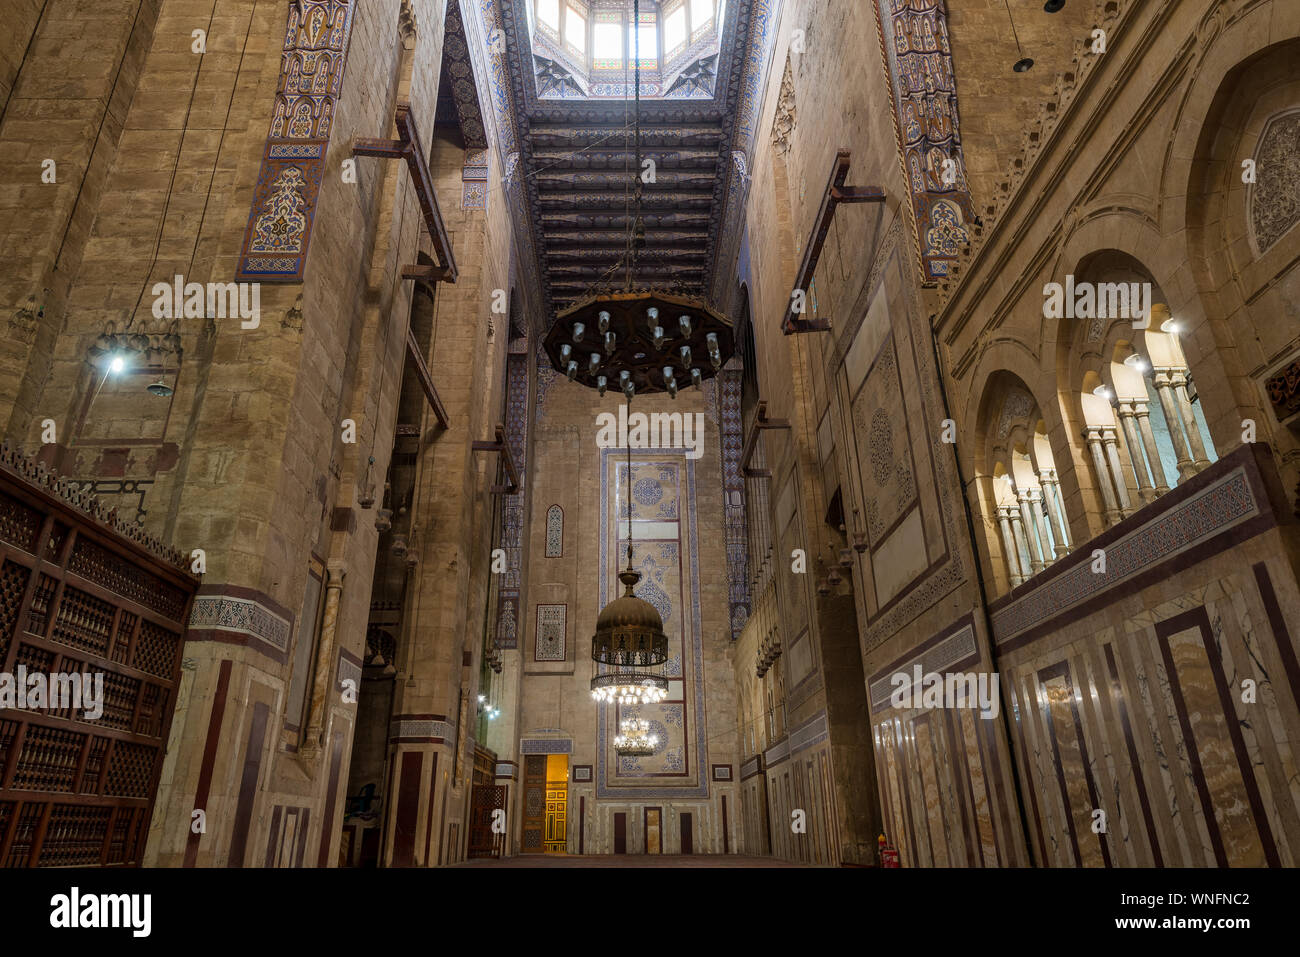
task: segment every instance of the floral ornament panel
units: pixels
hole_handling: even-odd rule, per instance
[[[904,174],[912,204],[914,233],[922,269],[922,281],[929,284],[947,277],[960,250],[970,242],[970,223],[974,217],[962,151],[955,79],[943,0],[876,0],[877,16],[888,81],[893,92],[893,116]]]
[[[538,604],[537,609],[537,625],[535,641],[535,661],[564,661],[566,654],[566,628],[567,608],[566,604]]]
[[[294,282],[302,279],[336,104],[340,94],[352,19],[352,0],[299,0],[289,5],[280,77],[267,140],[236,273],[236,279]]]

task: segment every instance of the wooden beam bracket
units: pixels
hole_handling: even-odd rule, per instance
[[[420,143],[420,137],[408,103],[398,103],[395,118],[399,139],[373,138],[356,138],[353,143],[352,155],[405,160],[420,204],[426,226],[440,264],[436,267],[427,265],[408,265],[403,268],[402,277],[454,283],[458,276],[451,243],[441,216],[432,177]]]
[[[495,441],[475,440],[472,444],[472,450],[479,451],[499,452],[503,457],[504,465],[510,481],[507,485],[494,484],[491,488],[492,494],[516,494],[519,490],[520,480],[517,468],[505,439],[505,432],[504,425],[498,424],[495,428]]]
[[[850,150],[839,150],[836,155],[825,192],[791,293],[789,306],[782,323],[783,334],[828,331],[832,328],[829,318],[804,319],[795,308],[797,294],[803,292],[805,301],[816,270],[824,243],[838,205],[871,202],[884,202],[885,196],[884,189],[872,186],[845,186],[850,164]]]
[[[440,425],[445,429],[450,428],[449,418],[438,394],[426,362],[412,332],[408,327],[407,338],[407,353],[422,389]]]
[[[767,469],[753,469],[748,466],[756,448],[760,432],[764,430],[775,429],[782,429],[789,430],[791,427],[788,419],[774,419],[768,418],[766,410],[767,404],[766,400],[759,400],[757,407],[757,413],[754,423],[747,436],[742,454],[740,465],[743,476],[747,478],[771,478],[771,472]]]

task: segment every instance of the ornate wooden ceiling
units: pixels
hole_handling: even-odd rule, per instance
[[[622,289],[626,273],[618,265],[626,247],[635,163],[631,103],[620,100],[539,100],[524,0],[503,0],[502,10],[511,85],[518,111],[521,157],[543,288],[549,299],[549,317],[589,294]],[[753,0],[731,0],[728,5],[713,99],[641,101],[642,157],[655,162],[655,182],[644,185],[643,212],[647,244],[638,254],[634,285],[655,287],[681,295],[708,298],[730,168],[736,97],[744,64]]]

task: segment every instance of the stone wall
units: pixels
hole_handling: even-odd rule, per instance
[[[809,559],[810,618],[779,573],[771,597],[754,594],[755,616],[737,648],[746,833],[772,836],[776,855],[817,860],[787,823],[799,796],[762,769],[790,749],[808,715],[798,675],[826,673],[835,600],[852,601],[869,717],[855,708],[840,734],[856,746],[836,751],[835,690],[827,683],[834,783],[865,764],[883,816],[839,812],[868,833],[846,860],[874,861],[874,835],[884,833],[911,866],[1112,863],[1217,863],[1213,834],[1231,860],[1266,862],[1289,854],[1290,824],[1247,800],[1277,788],[1277,778],[1233,769],[1239,760],[1284,768],[1297,721],[1294,690],[1275,685],[1277,745],[1230,741],[1235,719],[1216,690],[1206,635],[1237,634],[1220,652],[1228,685],[1245,651],[1266,645],[1264,587],[1226,551],[1169,556],[1160,581],[1076,619],[1068,615],[1014,653],[994,639],[1000,614],[1081,563],[1123,531],[1154,542],[1166,511],[1245,455],[1265,486],[1288,490],[1259,500],[1275,531],[1254,538],[1252,565],[1262,567],[1281,608],[1294,588],[1294,406],[1271,400],[1264,382],[1296,359],[1296,325],[1264,319],[1291,314],[1296,232],[1283,226],[1285,202],[1262,200],[1290,181],[1290,163],[1273,151],[1295,92],[1283,69],[1296,29],[1294,10],[1263,0],[1243,3],[1069,4],[1073,45],[1048,38],[1036,22],[1025,30],[1038,63],[1009,103],[998,95],[1010,67],[988,53],[1006,46],[991,5],[968,4],[948,22],[973,210],[947,278],[925,285],[897,148],[888,72],[872,17],[848,16],[842,5],[784,4],[759,124],[772,135],[749,156],[746,239],[734,265],[753,317],[758,394],[791,429],[761,433],[772,478],[762,494],[779,572],[794,545],[780,536],[797,502]],[[1205,422],[1207,460],[1187,465],[1161,496],[1138,480],[1143,454],[1112,432],[1116,480],[1126,481],[1127,507],[1108,507],[1084,434],[1083,382],[1112,388],[1111,359],[1144,337],[1124,318],[1093,329],[1044,318],[1044,286],[1071,273],[1093,281],[1135,277],[1151,283],[1172,324],[1193,392],[1187,422]],[[1000,442],[1060,484],[1064,530],[1012,595],[996,507],[1002,503],[990,448]],[[825,241],[805,317],[829,318],[831,331],[783,337],[780,328],[836,149],[851,151],[850,185],[883,186],[884,203],[839,207]],[[968,709],[893,709],[891,677],[914,666],[1002,676],[1000,714],[987,720]],[[1089,839],[1090,812],[1105,803],[1082,795],[1075,748],[1122,781],[1128,766],[1162,778],[1108,808],[1112,838]],[[1152,671],[1163,673],[1162,640],[1189,691],[1218,713],[1190,729],[1179,729],[1175,709],[1140,691]],[[1114,690],[1103,704],[1081,709],[1070,734],[1045,702],[1067,682],[1110,693],[1106,628],[1134,636],[1114,644]],[[1202,840],[1182,834],[1161,806],[1167,787],[1204,788]],[[1226,762],[1212,787],[1208,765],[1166,769],[1157,757],[1177,742]],[[1016,149],[1008,117],[1033,114],[1034,91],[1051,92]],[[1295,645],[1283,629],[1265,655],[1275,679]],[[1242,184],[1242,159],[1268,155],[1272,176]],[[761,677],[754,668],[769,634],[779,636],[780,654]],[[1094,26],[1107,31],[1107,53],[1096,56],[1082,40]],[[1122,709],[1129,712],[1136,756],[1123,757]],[[805,621],[822,639],[797,652]],[[1015,379],[1024,384],[1025,400],[1004,401]],[[1102,797],[1111,778],[1095,771],[1092,784]],[[793,466],[797,495],[781,487]]]
[[[515,734],[510,740],[493,728],[499,756],[523,764],[526,756],[551,747],[569,754],[568,851],[604,854],[614,852],[614,814],[625,814],[628,853],[643,852],[645,808],[661,809],[664,854],[681,850],[681,814],[690,814],[693,853],[739,853],[742,849],[736,785],[735,700],[732,672],[726,553],[721,528],[723,495],[716,382],[682,392],[675,401],[662,394],[635,398],[632,413],[699,415],[704,425],[702,457],[691,458],[680,448],[632,449],[634,508],[634,565],[645,575],[636,592],[660,608],[670,640],[670,695],[665,703],[619,713],[650,720],[662,743],[654,756],[620,764],[609,739],[618,731],[613,707],[597,705],[591,698],[590,640],[599,611],[622,587],[614,575],[626,562],[626,520],[618,521],[614,498],[625,471],[625,449],[597,447],[598,413],[617,413],[624,400],[612,392],[603,398],[556,373],[542,356],[532,433],[531,520],[525,529],[528,575],[517,649],[505,652],[507,676],[517,674],[518,690],[503,698],[501,723]],[[512,809],[508,844],[513,853],[541,850],[526,845],[523,800]],[[562,529],[548,540],[547,514],[557,504],[563,511]],[[587,782],[573,776],[577,766],[591,771]]]

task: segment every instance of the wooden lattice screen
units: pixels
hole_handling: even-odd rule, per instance
[[[175,702],[185,627],[197,580],[178,567],[179,555],[147,547],[123,534],[108,514],[93,515],[74,505],[76,495],[54,480],[30,481],[18,470],[0,467],[0,672],[50,675],[103,673],[102,715],[92,720],[76,708],[0,709],[0,863],[7,867],[46,866],[138,865],[141,859]],[[14,466],[15,459],[7,448],[1,465]]]

